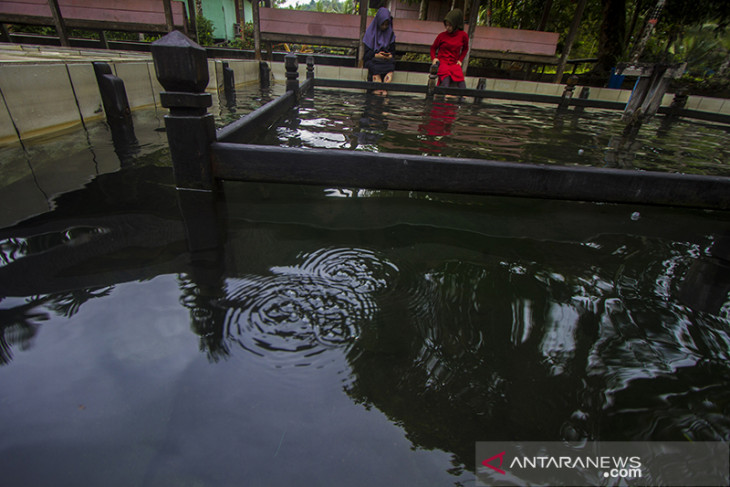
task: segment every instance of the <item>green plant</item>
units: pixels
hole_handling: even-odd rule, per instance
[[[213,35],[213,25],[212,21],[206,18],[202,15],[196,15],[196,26],[198,38],[198,43],[202,46],[211,46],[214,44]]]
[[[430,62],[431,60],[429,54],[415,53],[408,52],[403,54],[401,58],[402,61],[423,62]]]

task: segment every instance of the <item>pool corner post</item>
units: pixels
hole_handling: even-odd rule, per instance
[[[180,189],[191,189],[212,191],[214,187],[214,179],[212,171],[212,153],[211,144],[216,141],[214,117],[206,111],[212,104],[212,95],[204,92],[209,82],[208,64],[206,50],[178,31],[174,31],[151,44],[151,51],[158,80],[165,90],[160,95],[161,105],[171,111],[165,118],[166,131],[174,170],[176,186]]]

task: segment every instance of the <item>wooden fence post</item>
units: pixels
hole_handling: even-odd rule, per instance
[[[151,45],[151,49],[157,78],[166,91],[162,92],[160,98],[162,106],[170,109],[169,115],[165,116],[166,129],[175,175],[175,181],[178,188],[209,190],[215,189],[211,165],[212,159],[211,143],[216,140],[213,115],[207,113],[207,107],[212,106],[212,96],[204,91],[209,81],[207,56],[205,49],[192,41],[179,31],[173,31]]]
[[[476,89],[481,91],[486,89],[486,78],[479,78],[477,84]],[[474,104],[480,104],[482,100],[482,97],[476,96],[474,98]]]
[[[367,26],[367,13],[369,2],[368,0],[358,0],[358,11],[360,18],[359,40],[357,58],[357,67],[362,69],[364,65],[364,54],[365,46],[363,40],[364,36]]]
[[[307,68],[306,79],[314,79],[315,75],[315,71],[314,58],[313,56],[307,56],[306,59],[306,64]]]
[[[558,109],[567,109],[573,96],[576,86],[578,82],[578,77],[572,74],[568,79],[562,95],[561,100],[558,106]]]
[[[429,98],[433,97],[435,88],[437,86],[438,78],[437,72],[438,72],[439,63],[438,62],[431,65],[429,69],[429,77],[427,85],[427,92],[426,97]]]
[[[167,29],[168,33],[173,31],[174,29],[173,13],[172,12],[171,0],[163,0],[163,5],[165,16]]]
[[[61,14],[60,8],[57,0],[48,0],[49,5],[54,22],[55,27],[60,40],[61,46],[68,47],[70,46],[68,38],[67,31],[64,20]]]
[[[293,91],[298,99],[299,93],[299,83],[298,60],[296,54],[290,53],[285,56],[285,61],[286,91]]]

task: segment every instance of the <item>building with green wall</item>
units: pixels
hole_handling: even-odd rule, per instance
[[[244,23],[249,23],[253,21],[251,2],[250,0],[197,0],[197,3],[202,10],[202,15],[213,23],[213,37],[217,40],[232,40],[236,38],[239,31],[237,25],[241,25]],[[196,0],[185,0],[186,4]]]

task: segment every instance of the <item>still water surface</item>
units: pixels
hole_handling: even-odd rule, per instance
[[[269,131],[264,143],[302,147],[335,148],[385,152],[462,157],[539,164],[608,167],[730,176],[730,130],[727,126],[684,120],[672,122],[662,115],[649,120],[638,133],[623,135],[624,125],[620,120],[620,111],[592,110],[577,113],[574,109],[558,112],[554,106],[529,105],[485,100],[475,104],[472,98],[438,98],[424,102],[423,95],[411,96],[396,93],[385,97],[372,94],[340,93],[317,89],[317,95],[302,99],[299,110],[283,120],[275,131]]]
[[[220,486],[225,485],[473,485],[474,442],[493,440],[730,440],[730,216],[727,212],[334,188],[225,183],[225,201],[200,218],[183,218],[180,208],[190,203],[175,191],[159,113],[135,112],[136,147],[130,152],[112,141],[103,124],[3,156],[3,201],[13,195],[4,211],[0,243],[0,485]],[[470,113],[468,125],[497,134],[480,148],[470,148],[465,138],[428,134],[428,109],[386,118],[388,131],[359,117],[371,103],[392,103],[389,114],[418,102],[333,96],[323,102],[341,108],[321,115],[314,100],[304,100],[300,115],[287,118],[265,141],[289,145],[428,152],[439,146],[445,154],[529,159],[573,151],[604,161],[610,134],[616,127],[609,115],[565,116],[558,130],[552,110],[489,107],[490,123]],[[696,141],[684,148],[687,166],[712,172],[724,159],[696,161],[714,141]],[[571,125],[582,132],[573,148],[539,149],[539,127],[567,142]],[[632,163],[670,165],[649,154],[678,153],[669,145],[635,156]],[[508,124],[525,126],[521,145]],[[190,252],[187,232],[203,243]],[[706,126],[685,123],[700,133]],[[710,140],[726,136],[715,129]]]

